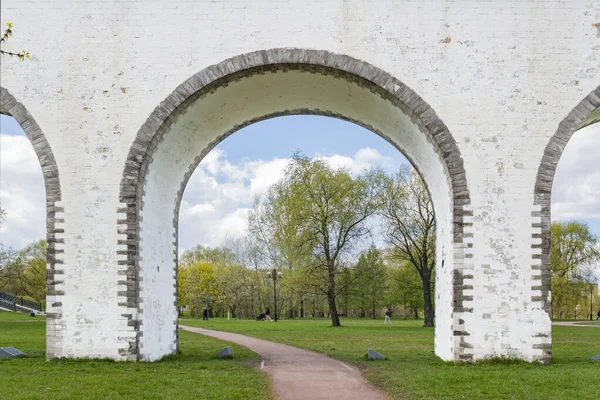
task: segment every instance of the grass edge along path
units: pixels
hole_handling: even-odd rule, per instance
[[[552,365],[548,366],[511,360],[495,360],[479,364],[456,364],[442,361],[433,354],[433,329],[422,328],[422,321],[395,321],[390,325],[383,325],[382,321],[364,320],[342,320],[342,328],[330,328],[330,321],[316,319],[298,320],[281,320],[277,323],[213,319],[207,322],[182,318],[181,324],[238,333],[319,352],[356,366],[363,371],[366,379],[395,399],[470,399],[474,398],[499,399],[597,399],[599,395],[597,379],[600,374],[600,363],[586,360],[591,356],[600,353],[600,328],[554,326],[553,331],[554,359]],[[385,361],[367,361],[365,357],[367,348],[374,348],[390,358]]]
[[[256,368],[260,359],[257,354],[241,346],[201,335],[180,331],[180,354],[166,357],[156,363],[136,362],[115,362],[110,360],[64,359],[45,360],[45,322],[44,318],[0,312],[0,347],[13,346],[25,352],[28,356],[10,359],[0,359],[0,397],[7,399],[162,399],[209,399],[220,400],[273,399],[274,395],[269,379],[265,373]],[[215,357],[217,351],[230,344],[234,350],[234,359],[219,359]]]

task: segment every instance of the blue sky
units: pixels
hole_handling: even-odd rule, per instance
[[[336,166],[344,166],[357,173],[364,167],[377,166],[394,173],[406,159],[388,142],[367,130],[352,123],[336,119],[317,116],[289,116],[267,120],[248,126],[223,141],[204,159],[191,178],[183,198],[180,217],[180,243],[182,250],[200,243],[213,246],[219,245],[226,237],[240,236],[245,232],[248,211],[254,196],[264,193],[268,186],[280,178],[287,160],[294,151],[299,150],[311,157],[323,157]],[[0,180],[0,200],[8,212],[7,220],[2,226],[0,242],[19,248],[44,236],[44,187],[40,168],[32,148],[20,127],[13,118],[2,115],[0,119],[0,130],[2,138]],[[596,156],[600,153],[600,124],[576,133],[564,152],[556,174],[553,195],[553,219],[577,219],[586,221],[596,235],[600,236],[600,167]]]
[[[277,157],[287,157],[298,148],[311,157],[319,154],[337,154],[350,155],[355,153],[360,147],[370,147],[376,149],[384,156],[406,161],[400,152],[385,140],[369,131],[353,123],[327,117],[303,115],[269,119],[246,127],[229,137],[219,144],[218,148],[227,153],[228,157],[232,162],[243,158],[260,159],[271,159]]]

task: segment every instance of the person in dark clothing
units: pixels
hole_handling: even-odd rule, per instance
[[[266,319],[264,320],[268,321],[272,321],[272,319],[270,317],[270,309],[271,308],[267,307],[265,313]]]
[[[596,320],[600,320],[600,309],[597,314],[597,316]]]
[[[208,320],[208,310],[205,306],[204,308],[203,313],[203,320]]]
[[[389,308],[386,308],[385,315],[384,325],[386,323],[391,323],[390,315],[391,313]]]

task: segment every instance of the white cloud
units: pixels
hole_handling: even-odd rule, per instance
[[[569,141],[562,155],[558,165],[554,180],[552,195],[552,220],[568,220],[577,219],[600,220],[600,122],[576,132]],[[598,266],[596,275],[600,280],[600,266]]]
[[[275,158],[275,159],[268,162],[262,162],[255,163],[254,175],[250,180],[250,193],[253,198],[266,192],[270,186],[280,180],[284,175],[284,171],[290,159]]]
[[[179,245],[182,250],[201,244],[211,246],[219,246],[226,237],[238,237],[246,234],[248,214],[254,198],[267,192],[268,188],[283,177],[285,168],[290,160],[286,158],[275,158],[269,161],[244,159],[237,163],[231,163],[222,150],[215,149],[202,161],[190,179],[182,200],[179,219]],[[381,155],[377,150],[370,148],[360,148],[353,157],[336,154],[318,156],[334,167],[344,167],[354,174],[360,173],[363,169],[375,166],[390,169],[393,165],[393,159]]]
[[[389,172],[395,172],[394,167],[398,167],[396,160],[392,159],[391,157],[383,156],[378,150],[368,147],[366,148],[360,148],[353,157],[336,154],[330,155],[318,155],[319,158],[326,160],[329,164],[335,168],[345,168],[352,174],[357,175],[365,169],[373,167],[380,167]]]
[[[600,123],[583,129],[575,133],[567,145],[558,165],[554,181],[552,196],[552,211],[553,219],[563,220],[568,219],[600,219]]]
[[[6,219],[0,228],[0,242],[9,246],[20,248],[34,241],[45,237],[45,188],[41,169],[37,157],[29,140],[26,136],[17,136],[0,134],[0,201],[6,212]]]

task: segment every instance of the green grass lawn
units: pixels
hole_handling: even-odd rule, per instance
[[[438,360],[433,353],[433,330],[421,328],[422,321],[394,321],[392,325],[383,325],[381,321],[342,319],[343,328],[330,328],[328,320],[283,320],[277,323],[213,319],[208,322],[185,319],[182,324],[241,333],[317,351],[358,366],[370,382],[398,399],[469,399],[490,398],[515,399],[599,399],[600,363],[585,360],[591,355],[600,354],[600,328],[553,326],[554,350],[553,365],[545,367],[526,363],[495,363],[479,365],[464,364],[456,365]],[[260,357],[245,348],[234,345],[235,360],[217,360],[213,355],[227,343],[195,333],[180,332],[180,354],[157,363],[135,363],[83,360],[45,360],[44,347],[45,317],[30,317],[26,314],[0,312],[0,347],[12,345],[26,352],[28,357],[0,361],[0,397],[10,399],[267,399],[273,397],[266,375],[251,366]],[[390,360],[377,362],[365,360],[365,352],[370,347],[386,354]]]
[[[433,329],[422,328],[422,321],[395,321],[390,325],[383,325],[382,321],[356,320],[342,320],[342,328],[331,328],[329,320],[282,320],[278,322],[232,321],[213,319],[208,322],[184,319],[181,324],[241,333],[320,352],[353,364],[362,369],[367,380],[390,394],[392,398],[409,399],[600,399],[600,362],[587,361],[588,357],[600,353],[600,328],[553,326],[553,365],[547,366],[519,362],[515,363],[461,364],[456,365],[440,361],[433,353]],[[368,348],[374,348],[390,358],[385,361],[365,361],[365,355]]]
[[[11,359],[0,359],[0,398],[5,399],[195,399],[268,399],[273,397],[268,377],[251,365],[259,360],[258,355],[240,346],[234,345],[234,360],[215,359],[216,352],[228,344],[219,340],[187,332],[180,332],[180,354],[156,363],[115,362],[103,360],[45,360],[45,319],[41,317],[30,317],[26,314],[0,312],[0,347],[13,346],[25,352],[28,356]]]

